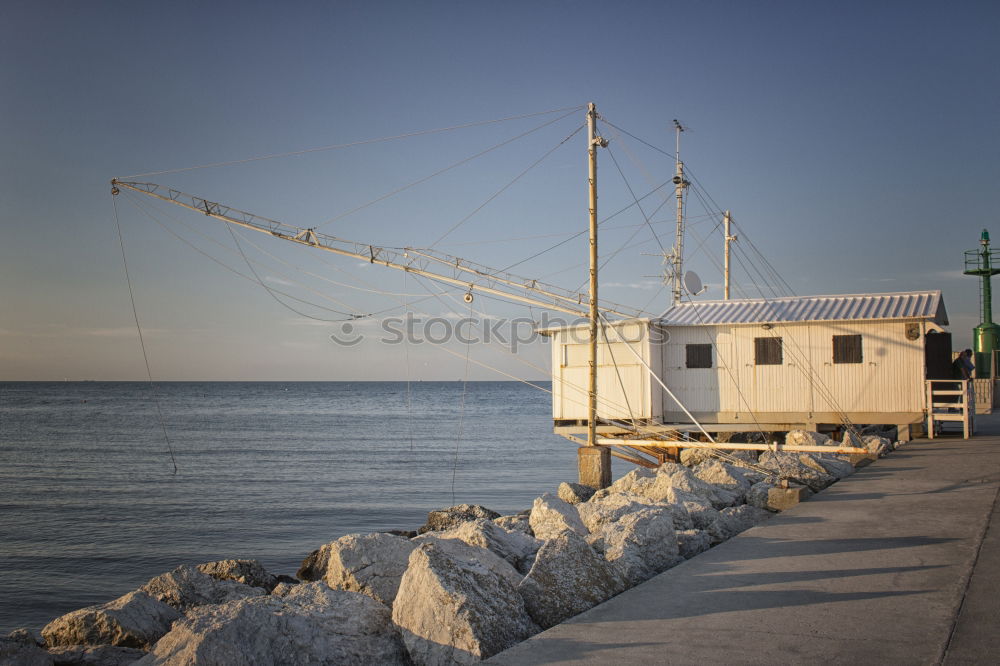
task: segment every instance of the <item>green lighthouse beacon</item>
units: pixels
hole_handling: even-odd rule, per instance
[[[992,306],[991,277],[1000,273],[1000,268],[993,268],[993,264],[1000,264],[1000,251],[990,250],[990,240],[988,231],[984,229],[981,236],[980,249],[965,252],[965,275],[981,276],[981,323],[973,330],[973,343],[975,355],[976,375],[979,379],[993,377],[992,359],[994,349],[1000,349],[1000,328],[992,320]]]

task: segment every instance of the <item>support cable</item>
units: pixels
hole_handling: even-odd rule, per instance
[[[314,316],[296,309],[276,296],[272,288],[263,281],[244,252],[235,233],[232,228],[232,225],[226,224],[226,228],[233,240],[239,252],[256,281],[272,298],[276,302],[283,307],[300,316],[313,320],[327,322],[335,321],[328,319]],[[349,313],[338,313],[347,315]]]
[[[113,190],[112,196],[117,234],[119,240],[132,311],[147,373],[148,382],[156,409],[158,420],[170,457],[173,468],[173,475],[177,476],[178,468],[163,416],[156,387],[153,381],[145,344],[135,302],[134,294],[127,262],[122,232],[119,220],[117,205],[117,192]]]
[[[586,108],[585,104],[572,107],[567,107],[491,120],[473,122],[440,128],[417,131],[397,135],[318,147],[282,153],[271,154],[234,160],[173,169],[135,174],[126,178],[133,178],[165,174],[170,174],[206,168],[229,166],[263,160],[286,157],[358,146],[439,133],[455,130],[523,119],[567,111],[573,113]]]
[[[719,444],[683,404],[642,357],[639,353],[632,348],[617,329],[607,319],[603,313],[599,313],[599,317],[603,319],[612,329],[621,342],[625,343],[626,347],[647,371],[650,376],[659,384],[688,417],[691,421],[712,444]],[[718,455],[716,456],[740,466],[749,467],[773,477],[777,476],[773,470],[758,466],[731,455],[720,452],[716,449],[711,450]]]
[[[575,239],[588,233],[588,230],[584,229],[561,241],[530,256],[504,268],[499,272],[505,272],[512,268],[532,260],[557,248]],[[606,217],[598,223],[599,226],[632,208],[637,203],[633,202]],[[667,180],[638,199],[643,200],[654,194],[673,182],[671,180]]]
[[[453,163],[428,175],[406,184],[389,192],[327,220],[313,227],[314,230],[337,221],[420,184],[489,153],[559,121],[575,113],[579,109],[573,109],[572,111],[515,136],[500,142],[473,155]]]
[[[406,391],[407,427],[411,454],[414,449],[413,422],[411,394],[411,382],[410,345],[409,336],[404,336],[404,351],[406,375]],[[407,272],[403,270],[403,281],[402,304],[404,316],[408,309],[406,290]]]
[[[461,404],[459,417],[458,432],[455,445],[451,484],[452,504],[454,505],[456,501],[456,497],[455,493],[459,455],[460,448],[464,433],[464,420],[470,364],[471,336],[466,343],[464,376],[463,378]],[[468,320],[471,320],[472,306],[470,300]]]
[[[489,197],[479,206],[456,223],[443,234],[429,245],[428,248],[432,249],[445,238],[475,215],[501,194],[512,186],[525,175],[578,133],[587,125],[581,124],[566,137],[534,162],[518,174],[510,181]]]
[[[250,282],[259,284],[259,281],[252,276],[243,273],[208,253],[195,245],[187,239],[177,233],[155,216],[135,199],[134,202],[138,208],[143,212],[155,223],[172,236],[198,253],[230,272]],[[345,319],[331,319],[322,321],[346,321],[360,318],[355,314],[340,311],[299,298],[281,290],[270,287],[273,291],[293,300],[336,314],[345,315]],[[342,305],[347,305],[338,302],[326,296],[327,299]],[[235,252],[230,248],[222,247],[230,252]],[[214,239],[210,240],[217,243]]]

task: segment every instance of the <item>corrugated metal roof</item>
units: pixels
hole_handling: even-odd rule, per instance
[[[665,312],[660,319],[660,324],[678,326],[718,324],[811,322],[816,321],[895,319],[928,319],[942,325],[949,324],[940,290],[931,291],[846,295],[790,297],[770,299],[749,299],[682,303]]]

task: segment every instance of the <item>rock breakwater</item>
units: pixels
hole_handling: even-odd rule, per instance
[[[226,560],[179,567],[110,602],[70,612],[43,627],[40,639],[22,628],[0,639],[0,664],[59,664],[228,665],[301,663],[446,665],[478,662],[596,605],[768,519],[776,510],[772,490],[801,487],[800,498],[819,491],[855,471],[847,457],[828,453],[765,452],[738,456],[740,465],[724,462],[695,449],[682,451],[683,464],[665,463],[655,470],[636,468],[599,492],[571,482],[537,498],[529,510],[508,517],[474,504],[431,511],[425,525],[411,532],[350,534],[320,546],[305,558],[296,578],[272,575],[256,560]],[[889,453],[896,446],[883,436],[871,435],[846,442],[867,447],[872,458]],[[787,442],[822,446],[839,444],[820,434],[793,430]]]

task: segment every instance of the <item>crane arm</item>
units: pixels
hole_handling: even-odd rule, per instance
[[[157,184],[113,179],[111,183],[113,195],[123,188],[192,210],[224,222],[271,235],[277,238],[412,273],[436,281],[461,287],[469,292],[478,291],[510,300],[583,317],[588,316],[588,299],[586,295],[486,267],[463,259],[425,249],[381,247],[340,238],[266,218]],[[641,311],[611,303],[601,303],[601,310],[609,314],[627,318],[642,317]]]

